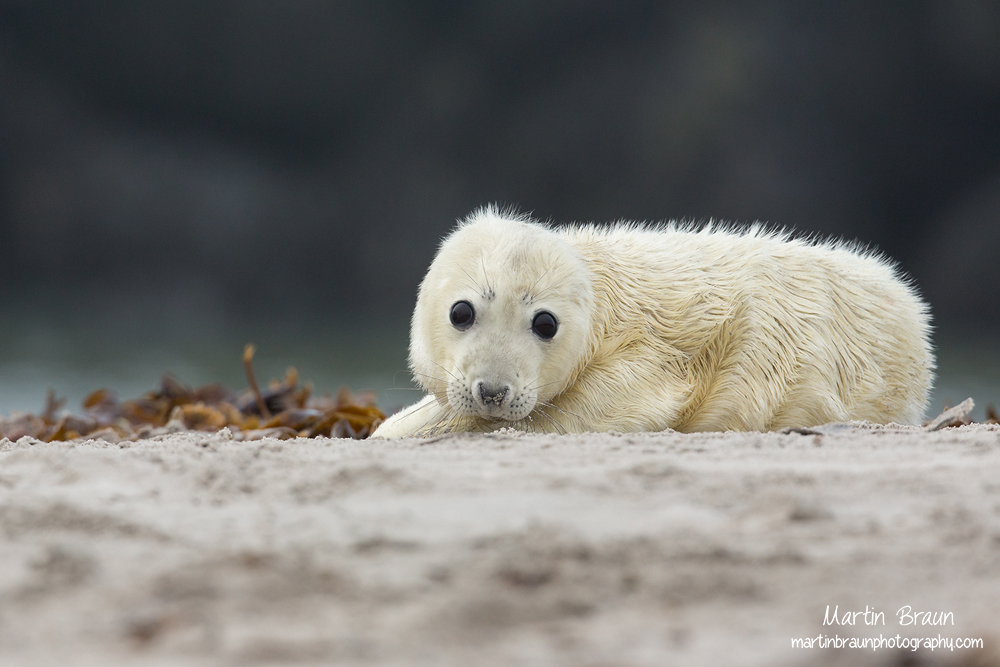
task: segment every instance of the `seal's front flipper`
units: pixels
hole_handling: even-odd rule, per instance
[[[396,438],[415,437],[420,433],[426,431],[444,420],[449,411],[447,407],[441,406],[433,395],[427,395],[420,401],[392,415],[376,429],[370,438]]]

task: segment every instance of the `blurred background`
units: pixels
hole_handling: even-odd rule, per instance
[[[220,380],[234,388],[245,386],[240,359],[243,343],[256,342],[258,375],[275,378],[293,364],[323,392],[341,385],[379,390],[384,408],[416,400],[405,367],[408,320],[418,284],[438,242],[458,219],[482,204],[500,202],[555,222],[665,219],[763,221],[803,232],[861,240],[897,259],[932,304],[942,376],[930,411],[972,395],[982,407],[1000,398],[1000,5],[983,1],[686,3],[537,0],[434,2],[175,0],[171,2],[0,0],[0,412],[41,409],[48,386],[76,407],[86,391],[107,385],[127,399],[155,386],[164,371],[191,385]]]

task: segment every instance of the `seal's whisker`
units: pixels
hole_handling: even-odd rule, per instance
[[[516,423],[523,425],[527,425],[527,428],[521,429],[527,432],[534,433],[538,433],[534,420],[530,414]]]
[[[433,406],[434,404],[430,402],[422,405],[416,404],[409,406],[403,409],[412,409],[412,413],[416,413],[427,409]]]
[[[413,375],[432,380],[437,382],[446,383],[445,379],[426,374],[414,372]]]
[[[460,267],[463,273],[468,277],[472,284],[473,291],[480,292],[484,291],[482,287],[474,277],[466,271],[464,267]]]
[[[431,362],[436,366],[445,372],[453,379],[458,382],[464,382],[465,380],[464,374],[461,378],[457,376],[442,365],[435,362]]]
[[[542,279],[550,273],[552,268],[551,266],[545,269],[539,276],[529,288],[527,292],[536,298],[550,289],[551,288],[547,288],[537,295],[533,294],[535,288]]]
[[[427,403],[414,408],[411,414],[416,414],[429,409],[435,407],[435,402],[427,402]],[[424,426],[425,426],[434,420],[433,417],[433,411],[431,411],[432,417],[426,420]]]
[[[542,426],[535,422],[533,416],[529,414],[527,418],[531,423],[533,428],[533,432],[539,434],[543,434],[547,432]],[[558,432],[565,434],[565,430],[558,423],[553,420],[549,416],[542,413],[536,413],[540,414],[548,419],[556,426]]]
[[[567,430],[552,416],[541,410],[537,410],[533,413],[546,418],[555,428],[557,433],[564,435],[567,434]]]
[[[546,294],[559,286],[558,284],[553,284],[547,286],[542,290],[532,295],[535,299],[543,298]]]
[[[548,408],[556,410],[565,415],[573,417],[583,422],[583,418],[576,414],[570,411],[564,409],[552,403],[548,402],[541,402],[540,400],[539,404],[544,406]]]
[[[430,436],[442,434],[455,429],[448,429],[449,422],[454,418],[451,410],[442,415],[436,420],[432,419],[428,419],[423,426],[416,430],[419,436]]]
[[[533,295],[536,298],[540,298],[552,290],[558,288],[563,284],[562,280],[555,280],[539,292]],[[546,275],[548,272],[546,270]],[[544,273],[542,277],[544,277]]]
[[[445,432],[445,427],[457,412],[445,403],[447,409],[441,416],[435,416],[434,410],[431,410],[427,419],[418,427],[414,431],[412,435],[416,437],[422,437],[430,435],[434,435],[441,432]],[[428,394],[437,400],[432,401],[428,401],[422,405],[418,405],[412,409],[411,415],[430,408],[440,408],[444,394]]]
[[[525,391],[537,391],[539,389],[559,383],[557,381],[548,382],[543,384],[537,385],[530,385],[525,388]]]
[[[484,277],[488,290],[489,295],[492,296],[494,293],[493,285],[490,283],[488,272],[486,268],[484,255],[480,255],[480,259]]]
[[[399,373],[404,373],[408,371],[400,370],[398,370],[393,374],[392,381],[394,385],[397,381]]]
[[[545,403],[540,403],[545,407],[556,410],[561,413],[567,416],[576,418],[582,422],[583,418],[576,414],[570,411],[561,408],[553,404]]]

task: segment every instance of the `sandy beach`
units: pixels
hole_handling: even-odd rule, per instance
[[[603,434],[547,436],[506,433],[378,442],[323,438],[237,442],[228,432],[168,434],[134,442],[41,443],[27,438],[0,441],[0,652],[3,665],[617,665],[997,665],[1000,645],[1000,425],[972,425],[935,431],[862,425],[821,434]],[[983,649],[947,648],[947,639],[982,641]],[[875,637],[882,646],[850,649],[849,641]]]

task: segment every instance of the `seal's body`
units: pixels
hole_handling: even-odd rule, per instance
[[[430,395],[385,421],[372,437],[420,436],[452,431],[484,431],[507,427],[540,432],[769,430],[851,420],[915,423],[922,418],[934,367],[927,307],[889,262],[877,255],[842,243],[815,243],[752,227],[741,231],[709,226],[699,230],[673,225],[646,228],[632,223],[555,229],[488,207],[473,214],[445,239],[422,284],[412,321],[410,363],[416,380]]]

